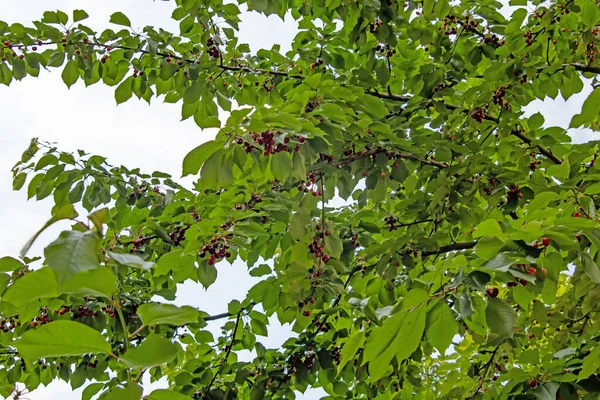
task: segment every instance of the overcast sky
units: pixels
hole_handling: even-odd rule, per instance
[[[114,100],[114,89],[98,83],[86,89],[80,81],[68,91],[61,79],[59,71],[48,72],[42,71],[39,79],[29,77],[21,82],[13,82],[10,88],[0,85],[0,114],[2,118],[2,133],[0,137],[0,255],[17,256],[21,247],[41,226],[50,214],[51,201],[27,202],[25,192],[12,192],[10,170],[32,137],[57,143],[60,150],[72,151],[78,149],[107,157],[110,164],[140,167],[145,173],[158,170],[170,173],[176,178],[181,176],[181,161],[189,150],[215,136],[215,130],[199,131],[192,119],[180,123],[180,104],[170,104],[154,99],[151,106],[135,97],[117,107]],[[74,8],[86,9],[91,18],[83,23],[100,30],[108,26],[109,15],[120,10],[130,17],[134,29],[153,24],[178,33],[178,23],[169,19],[173,8],[173,2],[124,0],[84,1],[30,0],[26,1],[2,0],[1,19],[7,22],[20,22],[25,24],[40,18],[44,11],[59,9],[70,14]],[[230,299],[244,299],[247,290],[257,281],[247,275],[245,265],[236,263],[232,266],[219,264],[219,279],[206,293],[195,283],[181,285],[176,304],[195,306],[212,314],[224,312]],[[242,41],[249,43],[252,49],[269,48],[276,43],[282,45],[282,51],[287,51],[296,31],[296,25],[291,19],[285,22],[274,16],[268,18],[255,14],[245,14],[239,36]],[[567,103],[561,100],[538,102],[529,107],[530,113],[541,111],[546,118],[546,125],[568,127],[571,115],[579,111],[583,100],[590,90],[586,86],[586,93],[572,97]],[[80,389],[74,393],[65,382],[55,382],[45,388],[41,388],[26,396],[32,400],[62,399],[67,400],[80,399]],[[276,325],[270,328],[270,337],[260,341],[268,347],[278,347],[289,335],[289,329]],[[68,223],[50,229],[41,236],[29,255],[40,254],[44,246],[56,238],[61,229],[68,229]],[[592,140],[590,131],[572,132],[577,142]],[[306,393],[304,399],[317,399],[321,390]],[[211,330],[218,333],[221,321],[211,322]],[[144,385],[146,395],[155,386]]]

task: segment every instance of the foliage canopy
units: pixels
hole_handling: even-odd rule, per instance
[[[526,118],[522,109],[536,99],[569,97],[591,84],[593,90],[569,126],[600,130],[599,45],[600,8],[595,0],[533,1],[511,0],[511,17],[501,14],[499,1],[237,0],[175,0],[172,18],[179,21],[179,33],[149,26],[134,30],[134,17],[117,12],[110,17],[111,28],[97,33],[85,25],[86,11],[49,11],[31,25],[0,22],[0,83],[8,84],[59,66],[65,85],[102,83],[114,87],[117,104],[136,98],[181,104],[182,119],[192,118],[200,128],[220,128],[216,137],[191,150],[183,161],[183,175],[198,175],[193,189],[185,189],[166,174],[111,166],[102,156],[66,152],[34,139],[14,168],[13,189],[27,191],[27,198],[53,198],[52,216],[41,230],[60,220],[72,220],[74,225],[45,248],[43,257],[28,257],[29,241],[19,258],[0,258],[0,328],[2,396],[10,396],[14,382],[23,382],[30,390],[59,378],[84,389],[83,398],[140,400],[142,374],[168,378],[170,388],[150,393],[150,400],[294,398],[294,392],[322,386],[331,399],[597,398],[600,388],[600,307],[600,221],[595,214],[600,202],[600,171],[595,164],[598,143],[573,144],[565,129],[545,126],[540,112]],[[242,260],[259,283],[218,315],[163,303],[176,297],[176,285],[190,279],[210,287],[224,261]],[[277,46],[252,53],[236,34],[242,5],[266,15],[292,15],[301,29],[284,55]],[[278,349],[266,349],[260,342],[272,315],[298,333]],[[205,327],[226,318],[221,336],[214,338]],[[237,359],[243,349],[254,351],[251,362]],[[229,112],[226,119],[219,119],[219,109]]]

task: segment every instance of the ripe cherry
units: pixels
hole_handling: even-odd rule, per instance
[[[578,218],[582,216],[582,213],[580,212],[574,212],[572,215],[573,217]]]
[[[550,239],[548,237],[544,237],[542,240],[542,244],[544,247],[548,247],[550,244]]]
[[[535,378],[531,380],[529,384],[530,388],[532,388],[536,387],[538,383],[536,379]]]
[[[302,315],[306,317],[309,317],[311,314],[312,313],[308,310],[304,310],[306,311],[303,311]]]
[[[537,271],[538,270],[534,267],[531,267],[527,269],[527,273],[531,275],[536,275]]]

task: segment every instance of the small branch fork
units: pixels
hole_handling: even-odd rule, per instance
[[[469,400],[474,399],[481,390],[482,388],[490,368],[494,361],[494,359],[499,349],[500,345],[497,345],[491,353],[489,360],[488,360],[484,366],[484,370],[482,375],[481,375],[479,384],[471,397],[469,397]]]

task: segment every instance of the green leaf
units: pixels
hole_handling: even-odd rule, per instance
[[[180,347],[169,340],[161,337],[158,335],[149,335],[142,343],[142,344],[134,348],[130,348],[120,359],[128,368],[139,369],[137,370],[153,367],[170,362],[176,358],[179,351],[180,351]]]
[[[600,88],[596,88],[586,99],[583,104],[581,113],[577,114],[573,116],[569,126],[571,128],[577,128],[583,125],[585,127],[589,127],[593,121],[597,118],[600,112]],[[593,2],[593,0],[584,0],[587,2]]]
[[[95,269],[100,267],[98,256],[101,245],[101,238],[97,231],[89,231],[85,232],[77,231],[63,231],[57,239],[45,248],[44,253],[47,265],[52,269],[56,277],[59,287],[64,282],[78,273],[83,271]]]
[[[102,267],[95,269],[89,270],[78,273],[61,285],[60,290],[61,293],[74,295],[82,297],[91,296],[109,298],[117,292],[117,278],[110,268]]]
[[[116,24],[131,27],[131,23],[128,17],[121,12],[114,12],[110,17],[110,22]]]
[[[124,388],[116,387],[110,390],[106,396],[102,395],[99,397],[103,400],[138,400],[142,399],[143,391],[142,387],[136,384],[127,384]]]
[[[88,13],[83,10],[74,10],[73,13],[73,22],[77,22],[88,18],[89,17]]]
[[[456,317],[446,302],[442,301],[435,305],[427,315],[427,332],[426,336],[429,343],[439,351],[443,356],[451,343],[453,338],[458,332],[458,325],[456,319]]]
[[[56,279],[50,268],[45,267],[38,270],[28,273],[24,276],[18,279],[8,287],[1,299],[3,303],[9,303],[17,308],[21,307],[33,300],[43,298],[52,298],[58,296],[58,289]]]
[[[26,181],[27,175],[26,173],[20,173],[14,177],[12,185],[12,189],[16,191],[20,190],[23,186]]]
[[[593,28],[600,20],[600,10],[595,0],[579,0],[575,2],[581,9],[581,13],[580,13],[583,24],[589,28]]]
[[[18,260],[14,258],[9,256],[5,256],[5,257],[0,258],[0,272],[12,272],[17,270],[18,269],[22,269],[25,265]]]
[[[497,270],[505,272],[513,265],[517,263],[517,260],[509,256],[505,253],[499,253],[493,258],[481,266],[482,269],[490,269]]]
[[[64,82],[69,89],[77,81],[79,77],[79,73],[78,69],[77,64],[74,60],[69,60],[65,66],[61,75]]]
[[[200,175],[202,181],[207,187],[218,188],[230,186],[233,181],[233,160],[230,154],[225,152],[223,149],[219,149],[210,156],[207,159],[202,166]]]
[[[408,358],[419,345],[425,327],[426,313],[426,307],[424,303],[429,299],[428,293],[420,289],[412,289],[402,303],[402,310],[387,320],[379,327],[375,328],[367,339],[364,350],[363,362],[369,362],[370,380],[375,381],[383,376],[389,367],[391,361],[395,356],[398,362]]]
[[[593,374],[597,372],[598,369],[600,369],[600,346],[596,346],[583,360],[582,368],[578,375],[578,380],[582,380],[587,378]]]
[[[273,176],[281,182],[285,182],[290,175],[292,174],[293,170],[293,166],[292,159],[289,153],[285,152],[278,152],[273,154],[271,160],[271,166],[270,166]]]
[[[165,389],[159,389],[150,393],[148,400],[189,400],[189,397],[174,391]]]
[[[365,331],[360,331],[356,333],[343,345],[341,355],[341,361],[338,368],[338,371],[342,371],[345,365],[354,358],[360,348],[362,348],[365,341]]]
[[[186,155],[183,161],[183,172],[182,176],[193,175],[197,174],[204,163],[214,152],[223,147],[223,142],[214,140],[210,140],[202,144],[191,151]]]
[[[597,284],[600,283],[600,269],[591,257],[587,252],[581,252],[581,263],[583,267],[585,272],[592,281]]]
[[[542,385],[538,386],[537,388],[533,390],[533,394],[540,400],[555,400],[557,397],[557,392],[560,386],[560,383],[554,382],[547,382]]]
[[[503,233],[501,228],[496,219],[487,219],[479,224],[476,228],[474,232],[472,236],[476,238],[486,236],[498,236],[502,237]]]
[[[486,322],[491,331],[500,335],[508,337],[512,337],[514,328],[516,325],[517,315],[513,308],[505,301],[497,297],[488,297],[485,314],[486,314]]]
[[[331,256],[335,258],[339,258],[343,251],[343,243],[341,239],[337,236],[331,233],[325,236],[324,241],[325,239],[325,252]]]
[[[544,118],[542,114],[538,112],[534,114],[528,118],[528,125],[531,130],[534,130],[539,128],[542,127],[542,126],[544,122]]]
[[[71,219],[75,218],[79,215],[75,210],[73,204],[65,204],[65,205],[53,211],[53,216],[44,225],[25,245],[22,249],[20,253],[20,257],[25,257],[30,248],[35,241],[43,231],[56,222],[65,219]]]
[[[180,326],[198,321],[199,314],[197,310],[192,307],[187,306],[179,307],[169,304],[148,303],[138,306],[137,313],[144,324],[150,326],[160,324],[167,324]]]
[[[123,80],[120,84],[115,91],[115,98],[117,105],[125,102],[131,98],[133,93],[133,88],[132,90],[133,82],[133,75]]]
[[[205,289],[206,289],[216,281],[217,275],[217,271],[214,265],[210,265],[206,262],[201,262],[198,269],[197,273],[198,279]]]
[[[118,264],[123,266],[145,270],[149,270],[153,268],[155,264],[152,262],[146,261],[138,255],[134,254],[126,254],[120,253],[108,252],[109,257]]]
[[[82,393],[82,400],[91,400],[91,398],[97,394],[104,387],[104,383],[92,383],[85,388]]]
[[[14,345],[21,356],[30,362],[46,357],[59,357],[81,355],[89,353],[97,353],[106,354],[110,353],[111,349],[110,345],[100,333],[84,324],[72,321],[58,320],[47,324],[33,330],[26,331],[22,336],[14,342]]]

